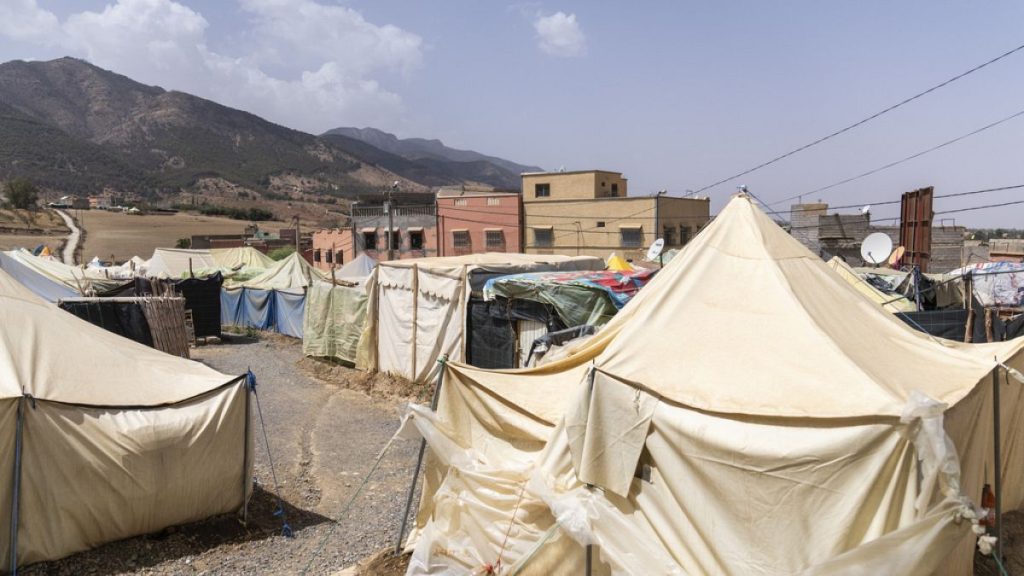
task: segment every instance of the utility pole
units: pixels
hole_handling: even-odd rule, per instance
[[[300,242],[300,217],[297,213],[294,218],[295,224],[295,250],[301,257]]]
[[[388,225],[386,241],[387,243],[387,255],[389,261],[393,259],[393,218],[392,193],[398,188],[399,182],[396,180],[388,191],[387,199],[385,203],[385,211],[388,216]]]

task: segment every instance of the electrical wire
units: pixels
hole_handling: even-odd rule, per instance
[[[862,173],[804,193],[787,197],[770,204],[775,205],[804,196],[817,194],[880,172],[933,152],[999,125],[1024,115],[1024,109],[1009,116],[980,128],[922,151]]]
[[[852,130],[948,85],[1024,49],[1024,43],[998,56],[903,100],[865,118],[811,142],[789,151],[774,158],[693,191],[690,195],[694,195],[732,180],[752,173]]]

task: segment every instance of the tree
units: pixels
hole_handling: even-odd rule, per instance
[[[38,190],[32,182],[25,178],[16,178],[7,182],[5,188],[5,193],[10,204],[17,209],[29,209],[35,206],[38,200]]]
[[[276,261],[282,260],[290,255],[295,252],[294,246],[284,246],[279,248],[272,250],[268,253],[268,257]]]
[[[190,238],[179,238],[176,243],[176,248],[183,249],[187,249],[191,248],[191,242]]]

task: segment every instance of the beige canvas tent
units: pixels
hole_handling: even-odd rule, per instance
[[[217,266],[226,271],[234,271],[242,269],[253,269],[264,270],[273,266],[276,262],[265,254],[250,246],[218,249],[212,249],[209,251]]]
[[[197,274],[201,271],[212,271],[218,268],[216,261],[209,250],[174,249],[168,248],[156,248],[150,260],[146,261],[145,272],[146,276],[151,278],[172,279],[184,278],[192,274]]]
[[[0,523],[0,554],[4,568],[57,558],[111,541],[242,509],[251,489],[252,454],[247,389],[244,378],[224,375],[193,361],[171,356],[100,329],[43,301],[0,270],[0,436],[0,468],[9,480],[0,483],[0,510],[6,520]]]
[[[534,255],[503,253],[485,253],[462,256],[401,260],[379,263],[375,287],[371,294],[369,318],[371,333],[375,343],[369,358],[370,368],[399,375],[417,382],[427,382],[437,370],[437,360],[443,355],[460,362],[465,359],[466,308],[472,290],[481,290],[486,279],[499,275],[530,272],[604,269],[604,262],[600,258],[586,256]]]
[[[1022,385],[1001,364],[1023,368],[1022,342],[972,346],[934,339],[909,327],[861,295],[754,206],[746,196],[739,196],[598,334],[565,360],[528,371],[489,372],[454,363],[446,365],[437,413],[413,407],[411,421],[430,446],[422,503],[409,544],[414,548],[409,574],[468,574],[497,565],[499,574],[583,573],[589,545],[595,574],[970,574],[974,547],[975,508],[985,478],[996,479],[993,440],[994,391],[1000,394],[1003,509],[1024,505],[1024,438]]]

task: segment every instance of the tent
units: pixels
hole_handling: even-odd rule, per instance
[[[621,272],[628,272],[633,270],[633,267],[630,263],[620,256],[613,252],[606,261],[606,265],[609,270]]]
[[[246,327],[273,331],[302,339],[306,290],[314,281],[324,279],[323,274],[311,266],[298,253],[293,253],[251,279],[244,281],[226,280],[221,294],[221,321],[223,325]]]
[[[98,328],[39,299],[5,272],[0,270],[0,326],[17,329],[0,329],[0,467],[11,481],[0,482],[0,510],[6,520],[0,523],[1,558],[4,568],[58,558],[108,542],[243,509],[251,491],[252,447],[246,379],[222,374],[198,363],[165,354]]]
[[[307,289],[302,337],[304,355],[309,356],[334,358],[364,369],[368,366],[369,331],[366,322],[369,294],[374,284],[372,275],[362,279],[340,284],[318,281]]]
[[[9,277],[15,280],[32,292],[35,296],[52,303],[61,299],[82,296],[79,292],[54,279],[41,274],[15,257],[11,252],[0,252],[0,269]]]
[[[175,279],[195,275],[202,271],[212,271],[218,268],[217,263],[209,250],[172,249],[168,248],[156,248],[146,267],[146,277],[166,279]]]
[[[1024,307],[1024,264],[1007,262],[991,262],[971,265],[950,272],[950,275],[961,276],[971,275],[973,293],[984,307],[1006,307],[1017,308]]]
[[[31,284],[37,284],[39,280],[28,281],[23,272],[27,271],[53,282],[61,285],[73,292],[75,296],[84,296],[102,294],[119,289],[125,285],[126,281],[108,278],[103,272],[88,268],[81,268],[69,265],[44,257],[36,256],[25,250],[14,250],[4,253],[6,261],[15,261],[23,267],[20,273],[16,274],[20,280],[24,278]],[[50,301],[50,293],[38,293],[46,299]]]
[[[253,269],[264,270],[273,266],[277,263],[274,260],[262,252],[250,246],[242,247],[209,250],[211,256],[218,266],[225,271],[234,271],[242,269]]]
[[[827,264],[858,291],[890,312],[917,312],[916,304],[904,296],[894,293],[883,292],[865,280],[851,267],[836,255]]]
[[[655,274],[657,270],[631,269],[627,271],[610,270],[559,272],[537,272],[509,275],[488,280],[483,289],[484,300],[490,300],[498,297],[508,300],[529,300],[550,305],[557,312],[565,326],[571,327],[586,324],[601,326],[608,322]]]
[[[487,280],[496,276],[535,271],[601,270],[605,263],[599,258],[586,256],[534,255],[503,253],[484,253],[461,256],[400,260],[378,263],[376,284],[371,295],[369,326],[375,346],[368,360],[370,368],[399,375],[416,382],[428,381],[436,371],[437,360],[444,354],[453,360],[465,360],[465,329],[467,325],[467,303],[472,292],[479,292]]]
[[[740,194],[598,334],[567,358],[530,371],[490,372],[452,362],[445,366],[437,411],[412,406],[411,423],[430,445],[421,505],[409,543],[414,548],[408,574],[468,574],[489,565],[520,574],[582,573],[589,556],[595,574],[893,574],[970,573],[974,550],[978,502],[985,477],[1000,484],[1004,510],[1024,505],[1024,429],[1018,416],[1024,408],[1023,341],[974,346],[943,341],[912,330],[863,296]],[[999,449],[994,448],[993,405],[1002,419]]]
[[[373,272],[377,265],[377,261],[364,252],[359,255],[336,271],[335,278],[344,279],[360,280],[368,278]]]

